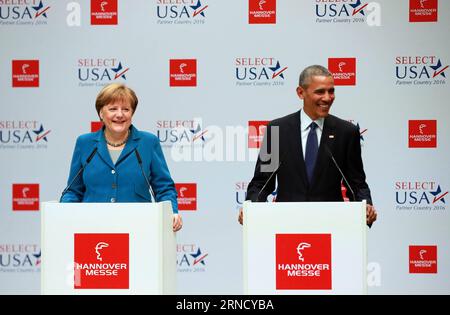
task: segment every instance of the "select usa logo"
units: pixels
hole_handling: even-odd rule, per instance
[[[285,78],[286,70],[289,68],[286,66],[275,57],[237,57],[235,60],[235,68],[236,86],[283,86]]]
[[[313,0],[315,3],[315,9],[316,23],[343,23],[347,24],[354,23],[365,23],[367,18],[366,9],[367,11],[368,2],[359,0],[337,1],[335,0]]]
[[[409,273],[437,273],[437,245],[409,245]]]
[[[409,134],[408,141],[408,148],[437,148],[437,120],[409,120],[408,125]]]
[[[207,259],[208,253],[204,249],[202,250],[199,245],[195,244],[177,244],[177,272],[183,273],[196,272],[206,272],[207,262],[206,257]]]
[[[175,186],[177,193],[178,210],[192,211],[196,211],[197,209],[197,184],[195,183],[176,183]]]
[[[47,145],[50,138],[51,131],[45,128],[43,123],[35,120],[0,120],[0,149],[47,149]]]
[[[12,88],[21,87],[39,87],[39,60],[12,60]]]
[[[118,25],[118,0],[91,0],[91,25]]]
[[[208,6],[208,0],[156,0],[156,4],[157,24],[165,25],[182,24],[186,25],[197,24],[205,24]]]
[[[130,68],[125,65],[127,64],[116,58],[104,58],[100,57],[96,58],[81,58],[77,60],[78,87],[102,87],[117,80],[122,82],[126,80],[129,73]]]
[[[276,0],[249,0],[249,24],[276,24]]]
[[[328,68],[332,74],[334,79],[335,86],[356,86],[356,58],[328,58]]]
[[[39,211],[40,206],[39,199],[39,184],[12,184],[12,211]]]
[[[129,289],[129,234],[87,234],[81,233],[79,234],[74,234],[74,268],[75,276],[74,289]]]
[[[197,87],[197,59],[171,59],[169,63],[170,65],[170,78],[169,82],[171,87]]]
[[[240,181],[235,183],[235,197],[236,209],[240,209],[245,201],[246,200],[248,184],[250,183],[244,181]]]
[[[157,130],[156,133],[160,141],[162,147],[171,147],[175,145],[184,146],[203,146],[206,140],[206,137],[208,133],[208,129],[203,129],[202,118],[196,118],[188,120],[157,120],[156,125]]]
[[[417,55],[413,56],[397,56],[395,59],[395,65],[396,85],[406,86],[429,85],[433,85],[446,84],[446,72],[449,66],[450,65],[445,64],[444,60],[437,56],[433,55]]]
[[[331,234],[276,234],[276,290],[330,290],[332,289],[331,238]]]
[[[248,121],[248,148],[260,148],[264,137],[265,131],[269,122],[270,121]]]
[[[448,191],[436,181],[399,181],[394,183],[396,203],[396,210],[423,211],[439,211],[446,210],[446,200]]]
[[[235,185],[235,206],[237,210],[238,210],[243,207],[243,203],[245,202],[247,196],[248,182],[242,181],[240,182],[236,182]],[[272,193],[268,195],[266,201],[269,202],[276,202],[277,193],[277,189],[275,189]]]
[[[0,3],[0,25],[25,25],[30,26],[43,25],[47,25],[47,21],[50,8],[50,6],[46,5],[48,1],[38,0],[2,0]]]
[[[409,22],[437,22],[438,18],[438,0],[409,0]]]
[[[29,273],[40,272],[41,260],[41,250],[39,245],[30,243],[5,243],[0,245],[0,273],[4,272],[9,274],[10,273]]]

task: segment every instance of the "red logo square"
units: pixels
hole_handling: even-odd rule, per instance
[[[249,0],[249,24],[276,24],[276,0]]]
[[[437,273],[437,246],[435,245],[429,246],[413,245],[409,245],[409,273]]]
[[[197,184],[195,183],[176,183],[175,186],[177,193],[178,210],[186,210],[193,211],[197,210]]]
[[[91,132],[95,132],[101,129],[102,129],[103,125],[103,122],[99,121],[92,121],[91,124]]]
[[[262,143],[267,126],[268,122],[270,121],[249,121],[248,124],[248,148],[260,148],[260,147]]]
[[[76,233],[74,236],[74,268],[75,276],[74,289],[129,289],[129,234],[94,234]]]
[[[437,148],[437,120],[409,120],[409,135],[408,148]]]
[[[438,19],[438,0],[410,0],[409,15],[409,22],[436,22]]]
[[[12,60],[12,87],[39,87],[39,60]]]
[[[316,289],[325,290],[332,290],[331,241],[331,234],[276,234],[276,290],[282,289],[293,290],[299,289],[306,290],[312,290]]]
[[[12,207],[13,211],[39,211],[40,207],[39,200],[39,184],[13,184],[12,188],[13,194]]]
[[[328,70],[332,73],[334,80],[335,86],[345,86],[356,85],[356,58],[328,58]]]
[[[197,86],[197,59],[170,59],[170,87],[187,86],[193,86],[193,87]]]
[[[118,25],[118,0],[91,0],[91,25]]]

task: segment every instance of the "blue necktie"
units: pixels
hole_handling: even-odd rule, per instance
[[[305,161],[307,174],[309,183],[311,184],[312,183],[312,179],[314,168],[316,161],[318,150],[318,140],[316,131],[317,125],[315,122],[312,122],[309,127],[310,129],[307,139],[305,155]]]

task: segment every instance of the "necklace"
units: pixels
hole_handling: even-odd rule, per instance
[[[108,145],[109,145],[113,147],[119,147],[123,145],[127,142],[129,135],[130,131],[128,129],[128,133],[124,141],[116,144],[109,142],[107,138],[106,137],[106,133],[105,135],[105,139]]]

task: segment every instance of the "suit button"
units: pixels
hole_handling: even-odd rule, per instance
[[[114,169],[110,171],[112,172],[110,173],[115,174],[116,173]]]
[[[111,204],[112,203],[116,202],[116,199],[115,198],[111,198],[110,202],[111,200]]]
[[[116,189],[117,186],[114,182],[112,185],[112,189]]]

